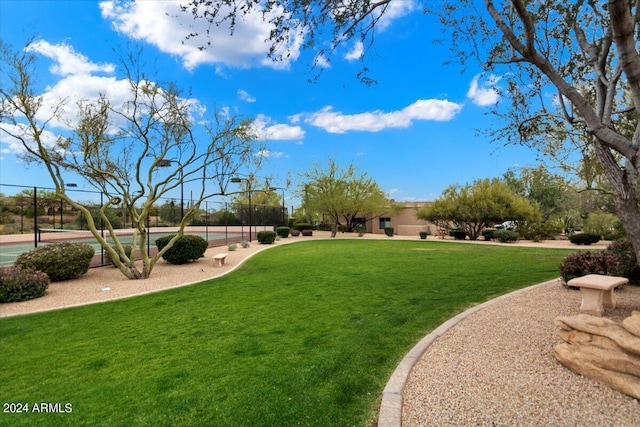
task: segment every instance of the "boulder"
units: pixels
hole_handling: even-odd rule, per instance
[[[564,342],[559,344],[555,348],[556,358],[565,366],[575,372],[603,383],[616,390],[640,400],[640,311],[635,311],[620,324],[609,319],[582,314],[570,317],[557,317],[554,322],[560,329],[559,335]]]

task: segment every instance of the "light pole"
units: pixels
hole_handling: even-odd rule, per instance
[[[283,226],[287,226],[286,217],[285,197],[284,194],[284,188],[278,187],[270,187],[270,190],[274,191],[277,190],[281,190],[282,192],[282,216]]]
[[[184,182],[183,175],[183,165],[177,160],[161,159],[157,161],[157,167],[169,167],[173,163],[177,163],[179,166],[180,180],[181,202],[181,211],[180,222],[182,222],[184,215],[184,190],[183,186]]]
[[[233,183],[237,183],[246,182],[247,184],[247,190],[249,198],[249,241],[251,244],[252,240],[252,217],[251,194],[251,182],[249,179],[243,178],[234,177],[229,180]]]

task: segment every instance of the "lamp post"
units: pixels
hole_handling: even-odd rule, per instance
[[[184,190],[183,186],[184,182],[183,177],[183,166],[180,162],[176,160],[161,159],[157,161],[157,167],[169,167],[173,163],[177,163],[179,166],[180,180],[181,202],[181,209],[180,222],[182,222],[184,215]]]
[[[251,244],[252,240],[252,217],[251,194],[251,182],[249,179],[243,178],[234,177],[229,180],[233,183],[237,183],[246,182],[247,184],[247,190],[249,198],[249,241]]]
[[[285,226],[287,225],[286,218],[285,195],[284,197],[284,188],[278,187],[270,187],[270,190],[274,191],[279,190],[283,191],[282,192],[282,218],[283,224],[281,225]]]

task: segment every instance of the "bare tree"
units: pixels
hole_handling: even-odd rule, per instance
[[[35,93],[35,56],[27,50],[14,51],[2,44],[0,60],[4,77],[0,89],[0,130],[21,142],[25,160],[37,162],[46,168],[55,186],[56,195],[82,213],[92,233],[124,275],[131,279],[148,278],[155,264],[182,234],[192,215],[198,212],[200,204],[207,197],[224,194],[229,180],[238,170],[259,159],[251,121],[216,113],[200,130],[196,121],[195,100],[183,95],[175,85],[161,85],[146,78],[139,68],[136,54],[125,58],[122,63],[128,85],[128,97],[121,106],[103,95],[96,99],[83,99],[75,107],[63,99],[52,108],[44,106],[43,97]],[[181,219],[176,237],[155,256],[150,256],[146,248],[147,231],[145,221],[156,202],[169,192],[181,187],[186,183],[196,184],[199,191]],[[115,248],[102,236],[89,210],[69,197],[65,191],[65,178],[71,172],[77,173],[107,197],[100,210],[100,217]],[[127,253],[107,216],[107,210],[116,204],[123,208],[133,225],[133,246]],[[52,122],[65,120],[70,132],[53,137]],[[142,267],[137,266],[132,259],[135,250],[141,253]],[[71,120],[64,109],[73,109],[77,115]]]

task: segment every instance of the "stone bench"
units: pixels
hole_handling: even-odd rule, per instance
[[[212,258],[214,261],[216,267],[220,267],[224,265],[225,265],[225,258],[226,258],[228,254],[224,253],[225,254],[218,254],[213,256]]]
[[[595,274],[591,274],[572,279],[567,282],[568,286],[580,288],[582,299],[582,303],[579,312],[592,315],[601,316],[604,314],[604,306],[612,308],[615,308],[614,288],[629,283],[628,278]]]

